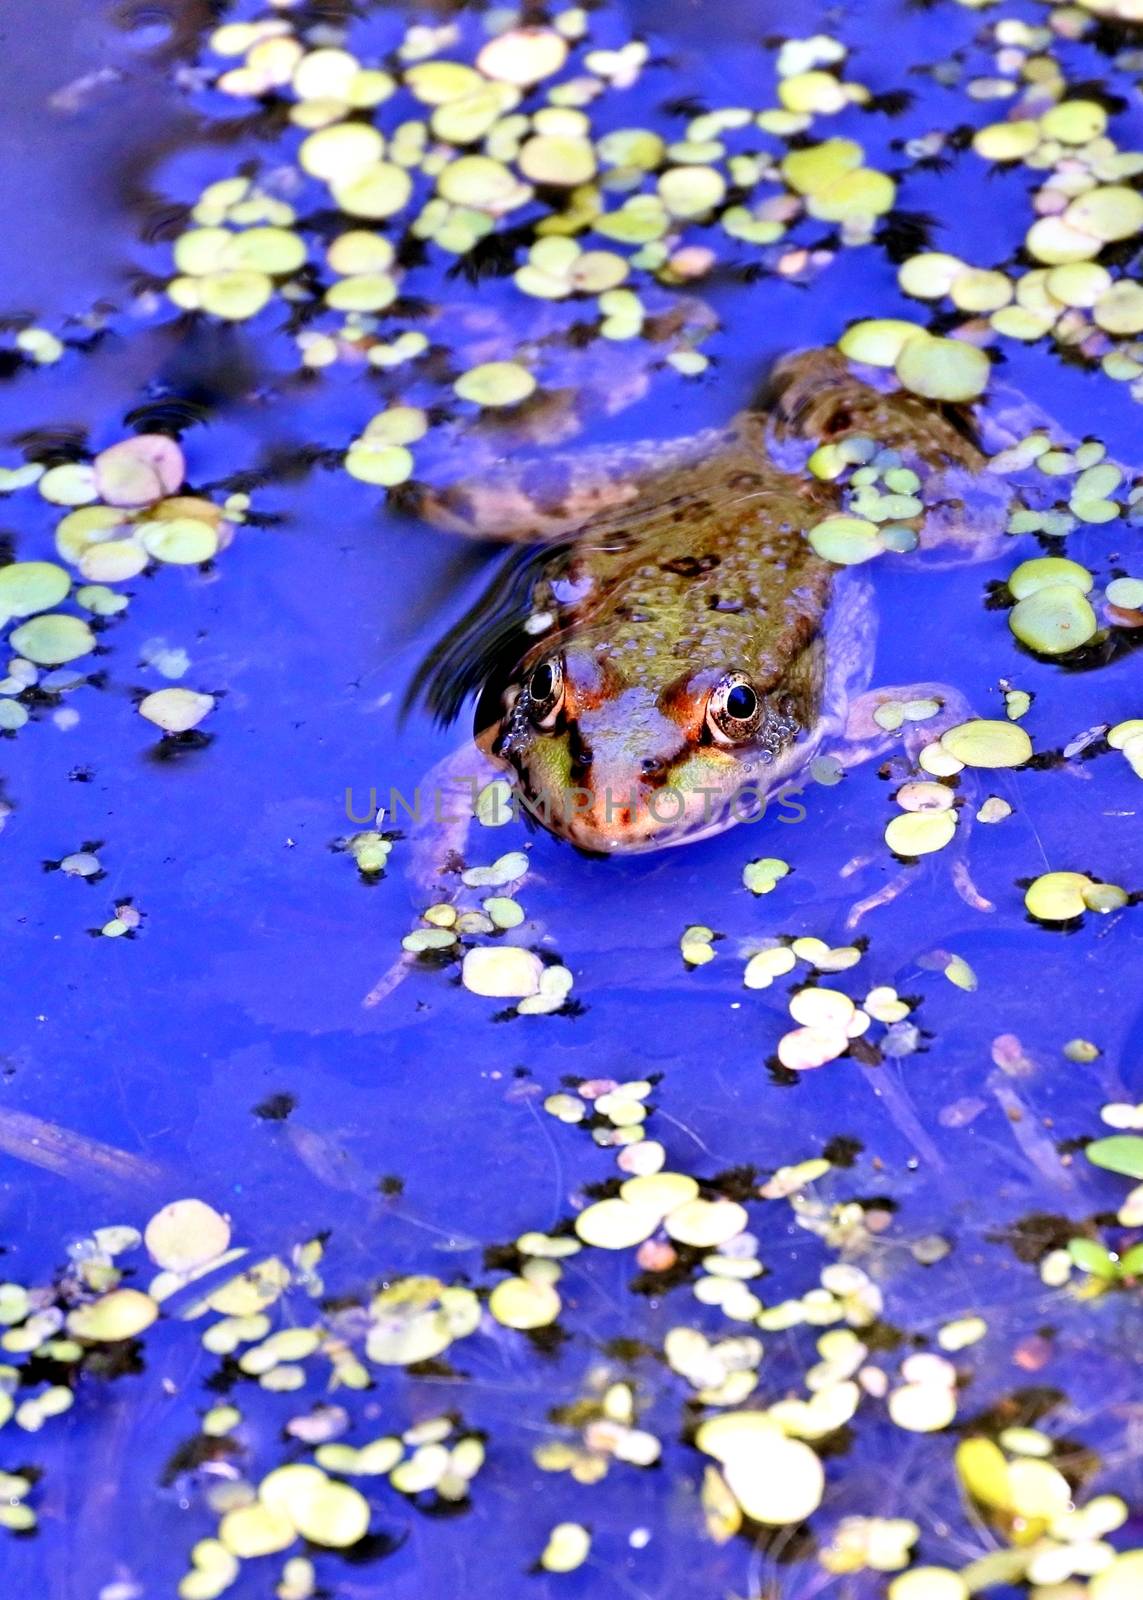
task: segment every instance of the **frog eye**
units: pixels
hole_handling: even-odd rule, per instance
[[[714,687],[709,696],[707,707],[707,722],[716,740],[721,743],[739,743],[752,738],[762,720],[763,708],[761,699],[749,678],[741,671],[725,674]]]
[[[554,656],[540,661],[532,671],[527,683],[528,715],[537,727],[544,729],[552,727],[563,704],[565,690],[563,665],[560,657]]]

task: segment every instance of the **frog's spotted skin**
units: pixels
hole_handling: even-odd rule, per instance
[[[539,566],[532,592],[533,614],[543,625],[481,698],[480,746],[512,770],[525,800],[550,828],[583,848],[601,853],[653,849],[715,832],[750,814],[752,803],[798,780],[827,740],[843,732],[848,701],[869,682],[876,628],[870,586],[852,569],[840,570],[813,553],[805,532],[839,506],[839,489],[805,471],[805,459],[813,443],[860,433],[944,475],[943,520],[964,539],[981,535],[967,487],[984,463],[967,421],[904,393],[881,393],[855,378],[836,352],[810,352],[778,367],[768,403],[721,429],[672,445],[544,461],[424,498],[423,514],[447,525],[520,538],[531,510],[532,534],[570,540]],[[747,684],[756,702],[746,736],[726,737],[711,708],[729,680]],[[562,691],[551,706],[541,698],[554,681]]]

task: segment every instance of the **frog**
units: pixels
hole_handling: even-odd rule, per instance
[[[437,787],[506,778],[524,812],[583,852],[611,857],[693,843],[756,816],[777,795],[794,793],[818,760],[832,751],[845,768],[883,752],[891,741],[875,714],[889,700],[933,699],[940,713],[922,727],[924,743],[969,712],[956,690],[934,684],[870,687],[877,631],[875,592],[864,565],[839,565],[816,551],[806,533],[844,505],[840,482],[806,467],[814,450],[862,439],[915,465],[926,477],[918,560],[984,560],[996,554],[1005,535],[1010,488],[987,470],[988,450],[1020,433],[994,417],[989,441],[970,407],[935,404],[852,366],[835,348],[793,353],[775,364],[757,400],[723,426],[674,440],[520,459],[514,448],[478,476],[416,489],[406,504],[420,518],[455,534],[521,543],[531,551],[515,574],[527,602],[522,627],[488,638],[470,617],[429,663],[419,687],[444,721],[455,715],[468,690],[478,689],[472,744],[435,774]],[[440,882],[462,856],[471,808],[455,827],[430,829]],[[473,616],[496,613],[496,588]]]

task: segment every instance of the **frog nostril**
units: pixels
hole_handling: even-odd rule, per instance
[[[643,773],[649,776],[657,773],[662,770],[662,762],[656,758],[644,758],[641,762],[641,769]]]

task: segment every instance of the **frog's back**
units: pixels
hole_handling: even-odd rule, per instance
[[[697,437],[691,457],[647,475],[630,502],[592,518],[581,531],[567,574],[580,623],[608,636],[610,658],[627,675],[638,677],[657,666],[669,678],[705,659],[748,665],[762,684],[778,680],[792,658],[809,642],[827,604],[832,569],[814,553],[803,535],[833,502],[830,491],[811,478],[778,469],[767,457],[763,418],[746,412],[724,429]]]

